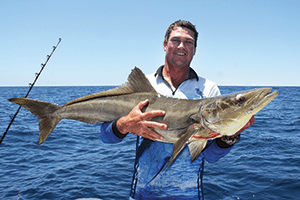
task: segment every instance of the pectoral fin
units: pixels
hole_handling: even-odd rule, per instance
[[[169,160],[169,162],[165,169],[168,168],[178,155],[184,148],[185,147],[187,143],[194,134],[196,134],[197,130],[196,132],[195,126],[196,124],[192,126],[191,126],[183,136],[176,141],[173,146],[173,151],[171,156]]]
[[[191,162],[193,162],[199,155],[205,147],[207,143],[207,139],[200,139],[195,141],[194,141],[189,144],[188,146],[191,157]]]

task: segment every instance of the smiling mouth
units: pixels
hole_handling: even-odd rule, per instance
[[[183,56],[187,55],[185,54],[187,53],[176,53],[176,55]]]

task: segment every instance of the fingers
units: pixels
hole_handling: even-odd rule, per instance
[[[139,132],[138,135],[143,136],[141,137],[147,138],[154,141],[158,139],[162,139],[160,140],[164,139],[162,136],[148,128],[143,129],[145,130]]]
[[[138,103],[127,116],[125,116],[119,119],[116,124],[119,131],[124,134],[130,132],[136,135],[139,135],[152,140],[161,139],[163,139],[163,137],[151,129],[154,129],[152,128],[158,129],[162,129],[166,130],[168,128],[166,124],[153,121],[147,121],[150,119],[157,116],[161,116],[166,114],[166,112],[161,110],[156,111],[142,112],[142,110],[149,102],[149,100],[145,100]]]
[[[165,111],[159,110],[157,111],[151,111],[144,113],[143,114],[143,119],[146,120],[147,120],[154,117],[159,116],[163,116],[167,113]]]
[[[232,146],[236,143],[239,142],[240,138],[240,136],[241,132],[250,127],[255,121],[254,117],[253,115],[250,119],[243,128],[242,128],[233,135],[231,136],[225,136],[221,137],[221,140],[230,146]]]
[[[137,106],[139,110],[143,110],[141,109],[149,103],[149,100],[147,99],[144,101],[139,102]]]
[[[149,128],[156,128],[166,130],[168,128],[167,124],[163,123],[160,123],[152,121],[144,121],[143,124],[144,125]]]
[[[152,117],[164,115],[166,114],[165,111],[159,110],[157,111],[151,111],[144,113],[144,118],[149,119],[147,118],[152,118]],[[138,109],[141,110],[147,105],[148,105],[149,101],[148,98],[147,100],[139,102],[137,106]]]
[[[229,138],[233,138],[237,136],[242,132],[251,126],[255,121],[254,116],[252,116],[248,122],[247,122],[243,128],[242,128],[237,132],[233,135],[231,136],[229,136]]]
[[[241,132],[246,129],[250,127],[255,121],[254,116],[252,116],[248,122],[246,124],[241,130],[240,132]]]
[[[161,116],[166,114],[166,112],[161,110],[156,110],[158,111],[150,111],[143,114],[143,117],[145,120],[156,116]],[[137,106],[138,109],[141,110],[147,105],[148,105],[149,101],[148,98],[147,100],[139,102],[139,104]]]
[[[250,125],[248,126],[251,126],[255,121],[254,114],[249,121]]]
[[[141,113],[141,121],[139,122],[140,126],[140,129],[138,133],[135,134],[142,136],[151,140],[162,139],[163,139],[163,137],[151,129],[152,128],[164,129],[165,130],[167,129],[167,125],[164,123],[160,123],[152,121],[148,121],[148,119],[158,116],[162,116],[166,114],[166,112],[161,110],[156,110],[158,111],[151,111],[143,113]],[[139,103],[137,106],[138,109],[141,110],[146,106],[147,106],[149,102],[148,98],[147,100],[139,102]]]
[[[153,128],[163,129],[165,130],[168,128],[166,124],[164,123],[158,123],[158,122],[143,120],[145,121],[141,121],[134,131],[132,131],[133,134],[143,136],[141,137],[147,138],[154,141],[154,140],[161,139],[161,140],[165,138],[156,132],[152,130],[154,129]]]

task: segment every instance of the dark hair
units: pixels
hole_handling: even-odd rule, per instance
[[[167,43],[169,39],[170,34],[174,28],[179,26],[180,27],[186,28],[189,29],[194,32],[195,45],[193,46],[197,47],[197,43],[198,33],[195,27],[195,25],[194,25],[188,21],[183,20],[180,20],[176,21],[169,26],[165,34],[165,42]]]

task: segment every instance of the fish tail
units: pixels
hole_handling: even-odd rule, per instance
[[[53,114],[56,111],[62,107],[62,106],[55,104],[50,103],[26,98],[11,98],[8,100],[19,105],[27,109],[28,110],[38,118],[39,122],[39,131],[40,129],[39,139],[37,145],[39,145],[43,143],[48,137],[62,118],[57,115]]]

